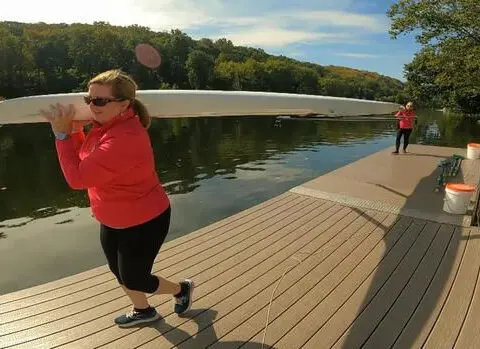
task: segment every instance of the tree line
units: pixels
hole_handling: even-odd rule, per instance
[[[334,66],[324,66],[296,60],[287,57],[270,55],[261,49],[234,45],[231,41],[223,38],[214,41],[206,38],[196,41],[178,29],[167,32],[155,32],[146,27],[136,25],[123,27],[101,22],[91,24],[60,24],[0,22],[0,96],[7,98],[31,95],[83,91],[89,79],[96,74],[107,69],[119,68],[133,75],[141,89],[202,89],[264,91],[335,96],[397,102],[405,102],[404,87],[402,81],[375,73]],[[148,43],[157,49],[162,57],[162,65],[153,71],[141,65],[135,60],[134,49],[138,43]]]

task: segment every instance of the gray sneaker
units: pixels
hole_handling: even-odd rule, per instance
[[[178,296],[174,296],[175,300],[175,304],[174,309],[175,313],[182,314],[190,310],[192,303],[193,299],[194,281],[186,279],[180,283],[182,290]]]
[[[140,312],[133,310],[126,314],[120,316],[115,319],[115,323],[120,327],[124,328],[133,326],[144,323],[148,323],[156,321],[162,317],[158,314],[155,308],[150,308],[149,312]]]

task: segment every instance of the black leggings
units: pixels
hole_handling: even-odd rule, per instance
[[[106,226],[102,224],[100,228],[100,238],[102,247],[108,262],[109,267],[117,279],[119,283],[129,289],[149,293],[153,293],[158,289],[159,279],[155,276],[151,274],[153,263],[167,235],[169,229],[171,212],[170,206],[166,211],[157,217],[145,223],[124,229],[117,229]]]
[[[400,143],[402,135],[404,136],[403,149],[404,150],[406,150],[409,144],[409,138],[412,132],[412,129],[407,129],[399,128],[398,130],[397,128],[396,145],[396,149],[397,153],[399,151]]]

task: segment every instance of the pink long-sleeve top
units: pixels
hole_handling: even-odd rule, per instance
[[[415,117],[416,113],[412,110],[401,110],[397,112],[395,116],[400,118],[399,122],[400,124],[400,128],[405,129],[412,129],[414,124]]]
[[[156,173],[153,152],[149,135],[131,108],[127,112],[102,125],[94,124],[87,136],[82,132],[73,134],[65,140],[56,140],[56,148],[61,168],[65,178],[70,187],[74,189],[87,189],[93,215],[100,223],[113,228],[125,228],[141,224],[159,215],[169,207],[170,201]]]

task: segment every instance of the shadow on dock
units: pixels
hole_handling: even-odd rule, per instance
[[[234,341],[223,341],[218,339],[213,323],[217,315],[217,311],[210,309],[194,309],[182,318],[190,319],[198,325],[199,331],[194,337],[190,337],[189,333],[179,328],[170,325],[163,320],[150,327],[156,329],[159,333],[159,335],[163,337],[173,345],[177,345],[187,338],[188,338],[188,347],[193,348],[204,348],[206,343],[213,343],[223,349],[232,349],[241,347],[247,349],[262,349],[262,345],[262,343],[256,342]],[[275,347],[265,344],[263,349],[275,349]],[[202,317],[198,317],[201,313]]]
[[[425,344],[437,320],[432,321],[432,317],[440,317],[436,312],[440,303],[446,304],[449,299],[442,299],[445,287],[454,287],[447,284],[458,253],[462,253],[459,248],[462,240],[480,239],[479,233],[470,238],[462,235],[460,230],[453,225],[447,225],[447,229],[441,229],[442,223],[411,217],[412,221],[404,234],[413,234],[406,248],[402,247],[401,257],[386,259],[391,255],[398,252],[402,238],[388,233],[383,240],[385,252],[372,280],[363,303],[359,309],[354,321],[344,333],[341,347],[346,349],[361,348],[376,348],[380,342],[390,348],[411,348],[418,347],[419,343]],[[411,195],[406,196],[384,185],[377,185],[398,195],[406,197],[405,207],[410,214],[412,208],[417,209],[419,205],[430,205],[430,211],[442,212],[443,198],[443,191],[438,192],[439,200],[430,200],[439,172],[435,170],[428,176],[421,179]],[[442,244],[436,244],[440,238],[440,234],[448,234],[446,230],[451,230],[450,239]],[[429,253],[441,254],[441,258],[433,265],[431,255],[426,257]],[[420,296],[416,299],[405,299],[406,295],[412,294],[413,288]],[[416,273],[424,272],[426,280],[419,281]],[[423,264],[429,264],[430,271],[426,271]],[[457,178],[462,178],[463,174],[460,170]],[[422,154],[408,154],[412,156],[425,156]],[[392,317],[389,313],[396,307]],[[361,209],[351,208],[360,213]],[[383,232],[389,228],[382,227]],[[378,331],[389,331],[383,334]],[[381,223],[372,219],[377,224]]]

